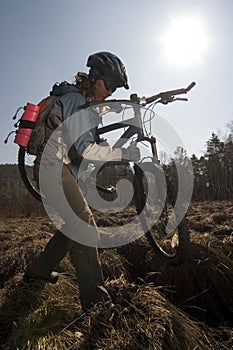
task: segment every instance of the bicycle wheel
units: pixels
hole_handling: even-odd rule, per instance
[[[25,186],[31,195],[37,200],[41,202],[42,200],[40,192],[33,175],[33,168],[34,164],[35,156],[29,155],[27,152],[25,147],[20,146],[19,148],[18,155],[18,166],[20,174],[20,175]]]
[[[188,253],[189,243],[189,231],[185,215],[177,225],[176,222],[178,216],[174,209],[174,201],[169,201],[167,191],[161,188],[165,183],[165,179],[162,168],[152,163],[141,163],[140,166],[136,165],[134,167],[135,174],[134,179],[134,200],[136,208],[145,236],[157,255],[167,263],[176,266],[182,264],[185,260]],[[151,184],[147,184],[149,180]],[[169,224],[169,231],[168,228],[168,222]]]

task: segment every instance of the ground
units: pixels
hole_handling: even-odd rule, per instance
[[[233,203],[228,201],[223,202],[212,202],[192,203],[188,211],[188,219],[191,236],[190,249],[185,263],[178,267],[166,265],[158,258],[144,238],[116,249],[101,249],[100,254],[106,285],[115,303],[119,304],[124,308],[110,315],[101,305],[96,307],[87,314],[83,314],[79,301],[79,291],[75,279],[75,273],[68,256],[56,267],[61,277],[56,285],[45,284],[41,282],[29,288],[21,279],[26,266],[44,246],[54,231],[54,227],[46,217],[20,218],[1,218],[0,223],[1,242],[0,247],[0,265],[1,269],[0,280],[0,345],[4,349],[55,349],[59,350],[68,349],[154,349],[158,350],[217,349],[233,349]],[[110,217],[95,214],[99,226],[118,225],[134,214],[131,209],[123,214],[117,214]]]

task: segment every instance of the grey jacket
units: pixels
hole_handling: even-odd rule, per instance
[[[60,96],[53,106],[47,119],[46,128],[46,139],[49,140],[47,148],[50,159],[54,157],[62,159],[64,163],[69,163],[78,164],[83,158],[93,162],[120,161],[122,160],[122,153],[121,149],[113,149],[110,147],[102,147],[96,143],[98,139],[96,131],[101,119],[94,107],[89,107],[87,100],[81,93],[78,86],[64,82],[63,83],[54,85],[50,94],[53,95]]]

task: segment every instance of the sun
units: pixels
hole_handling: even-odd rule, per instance
[[[163,48],[164,58],[170,63],[185,65],[197,62],[202,60],[202,56],[207,44],[207,37],[203,26],[199,20],[190,18],[190,19],[184,18],[186,19],[172,20],[171,26],[162,38],[161,40]]]

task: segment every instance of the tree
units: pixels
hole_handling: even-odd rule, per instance
[[[214,133],[212,133],[211,138],[207,142],[207,151],[205,155],[207,159],[207,172],[209,187],[209,193],[210,199],[224,199],[226,196],[226,190],[224,186],[224,152],[225,154],[224,142],[220,141],[219,137]]]

